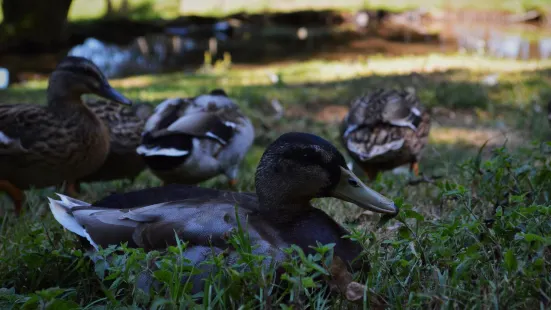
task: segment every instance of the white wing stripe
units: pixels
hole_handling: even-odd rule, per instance
[[[232,122],[226,121],[224,123],[225,126],[230,127],[233,129],[235,129],[237,126],[237,124]]]
[[[177,157],[184,156],[190,153],[186,150],[179,150],[175,148],[165,148],[157,147],[149,148],[143,145],[140,145],[136,150],[137,153],[144,156],[164,156]]]
[[[206,135],[208,137],[215,139],[223,145],[225,145],[228,143],[216,135],[211,132],[207,132]]]
[[[13,139],[12,139],[6,135],[1,131],[0,132],[0,144],[10,145],[13,141]]]
[[[420,110],[415,107],[412,107],[411,109],[412,113],[416,115],[417,116],[421,116],[421,114]]]
[[[381,145],[376,145],[371,148],[367,154],[360,151],[357,145],[353,143],[347,143],[349,150],[357,154],[361,161],[365,161],[386,153],[392,151],[399,150],[403,145],[405,141],[404,139],[399,139],[401,140],[397,140]]]

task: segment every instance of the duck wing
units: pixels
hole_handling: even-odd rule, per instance
[[[408,136],[412,136],[411,131],[416,132],[423,119],[422,112],[419,107],[419,101],[412,91],[400,91],[379,89],[370,94],[357,98],[352,104],[349,112],[341,126],[341,136],[348,151],[355,155],[360,161],[365,161],[392,153],[401,149],[404,145]]]
[[[57,221],[67,229],[87,239],[96,248],[127,242],[130,247],[140,247],[148,250],[163,249],[171,245],[176,245],[176,236],[188,243],[188,249],[195,247],[214,247],[224,250],[228,249],[226,242],[230,234],[240,226],[249,233],[251,244],[258,247],[253,252],[260,254],[268,255],[276,259],[281,259],[285,256],[279,249],[288,246],[270,224],[257,214],[255,205],[251,206],[250,197],[245,197],[242,201],[244,205],[239,206],[236,213],[235,207],[236,203],[230,199],[221,197],[208,199],[203,198],[192,198],[159,203],[127,209],[116,209],[103,207],[98,204],[91,205],[59,194],[61,200],[50,199],[50,208]]]
[[[165,100],[155,107],[153,113],[147,120],[144,128],[144,132],[152,132],[160,130],[165,129],[173,123],[177,121],[179,117],[185,114],[186,110],[194,104],[192,98],[170,98]]]
[[[412,88],[411,90],[401,91],[391,90],[383,97],[386,102],[384,105],[382,112],[382,117],[383,121],[391,125],[399,127],[407,127],[415,131],[417,130],[422,120],[422,112],[420,109],[420,105],[419,100],[415,94],[415,92]]]
[[[198,112],[183,116],[171,125],[164,131],[159,132],[153,135],[156,136],[169,135],[173,133],[182,133],[197,137],[209,138],[215,140],[221,144],[226,145],[234,134],[235,124],[223,119],[221,113],[211,112]]]
[[[208,112],[198,112],[182,116],[165,129],[151,132],[146,132],[142,138],[141,145],[137,148],[137,153],[145,156],[163,156],[178,157],[180,162],[184,160],[192,153],[194,143],[193,138],[201,138],[210,140],[222,147],[228,143],[234,134],[236,125],[224,120],[218,113]]]
[[[201,187],[191,185],[175,184],[169,184],[164,186],[147,188],[125,193],[114,193],[94,203],[94,206],[103,208],[114,209],[129,209],[178,200],[197,199],[217,199],[240,205],[246,205],[250,209],[258,205],[256,194],[243,192],[239,193],[231,191],[227,191]]]
[[[121,105],[117,103],[108,100],[94,99],[86,99],[85,102],[90,109],[104,122],[108,129],[110,134],[110,152],[122,154],[130,152],[134,153],[141,140],[141,136],[145,123],[144,115],[147,114],[151,106],[144,104],[138,104],[131,107]]]
[[[27,105],[15,104],[13,105],[0,105],[0,155],[15,155],[29,152],[29,149],[36,145],[38,141],[44,141],[40,138],[45,136],[45,132],[51,132],[46,129],[54,124],[52,119],[48,118],[48,111],[43,107],[35,105]]]

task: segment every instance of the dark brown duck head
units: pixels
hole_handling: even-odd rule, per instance
[[[256,174],[256,192],[263,212],[277,211],[277,214],[283,214],[292,216],[293,213],[302,211],[310,206],[309,201],[314,198],[333,197],[356,204],[360,207],[375,212],[394,215],[398,213],[398,209],[391,200],[373,190],[360,181],[358,177],[348,168],[342,154],[329,142],[315,135],[305,133],[291,132],[282,135],[267,148],[260,161]]]
[[[50,76],[48,88],[48,104],[54,107],[60,104],[66,104],[72,102],[77,103],[81,103],[81,96],[85,94],[94,94],[107,99],[126,105],[131,105],[132,101],[122,95],[113,88],[99,68],[91,61],[81,57],[68,56],[59,62],[55,69]]]

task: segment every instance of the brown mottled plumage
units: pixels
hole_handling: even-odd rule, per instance
[[[235,261],[237,254],[226,242],[229,234],[238,229],[238,219],[250,237],[253,253],[266,255],[268,261],[280,262],[285,256],[282,249],[294,243],[308,253],[312,253],[317,241],[323,244],[335,243],[335,253],[352,268],[361,268],[363,264],[355,260],[362,251],[361,245],[350,239],[342,238],[348,232],[323,211],[310,205],[310,200],[317,197],[334,197],[354,203],[360,207],[382,213],[397,214],[398,210],[390,200],[367,187],[347,168],[344,158],[332,144],[317,136],[304,133],[288,133],[281,136],[268,147],[262,157],[256,172],[256,193],[239,193],[179,185],[152,188],[130,193],[113,195],[92,205],[60,195],[60,201],[50,199],[50,208],[57,221],[67,229],[87,239],[96,248],[127,242],[130,247],[141,247],[147,250],[162,249],[175,244],[175,233],[184,241],[190,242],[183,255],[197,265],[213,253],[228,252],[230,263]],[[194,289],[201,289],[200,280],[205,274],[193,278]]]
[[[66,57],[57,66],[50,76],[47,94],[47,106],[32,104],[16,104],[0,105],[0,191],[6,191],[15,202],[15,212],[19,214],[24,197],[22,191],[31,187],[38,188],[59,184],[66,180],[75,180],[97,169],[104,161],[109,150],[109,135],[104,123],[81,101],[81,95],[88,93],[96,94],[124,104],[131,104],[131,102],[113,89],[98,68],[91,61],[78,57]]]
[[[107,158],[101,167],[92,173],[82,178],[78,179],[75,187],[78,191],[80,182],[86,182],[107,181],[119,179],[133,179],[139,175],[145,168],[145,164],[141,156],[136,153],[136,148],[140,144],[142,132],[147,118],[151,115],[153,108],[151,105],[143,103],[139,104],[135,104],[131,107],[127,107],[108,100],[95,99],[90,98],[85,100],[88,107],[102,120],[109,130],[110,140],[110,150]]]
[[[344,119],[341,128],[341,137],[344,146],[357,165],[363,169],[370,179],[374,179],[379,172],[392,169],[405,164],[409,164],[412,171],[418,175],[418,165],[423,149],[427,142],[430,129],[430,114],[421,107],[418,97],[413,90],[398,91],[392,90],[378,89],[359,97],[352,102],[350,110]]]

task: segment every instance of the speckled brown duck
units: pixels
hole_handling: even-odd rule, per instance
[[[104,122],[108,129],[110,137],[110,150],[107,158],[101,167],[92,173],[77,180],[74,186],[76,191],[80,191],[80,182],[87,182],[109,181],[121,179],[134,180],[146,167],[142,157],[136,153],[136,149],[140,143],[143,129],[146,121],[153,111],[153,106],[146,103],[136,103],[130,107],[124,106],[112,101],[93,98],[89,98],[84,101],[88,107]]]
[[[341,127],[341,133],[342,143],[354,161],[367,175],[370,179],[374,179],[379,172],[390,170],[403,165],[410,164],[410,170],[417,176],[419,172],[418,164],[424,148],[428,141],[431,122],[429,112],[423,109],[413,89],[409,88],[405,90],[383,89],[377,89],[353,100],[348,113],[343,120]]]
[[[65,57],[56,67],[49,78],[47,93],[47,105],[29,104],[0,104],[0,191],[6,191],[15,203],[15,212],[19,214],[24,198],[23,190],[31,188],[40,188],[57,185],[66,180],[76,180],[94,171],[103,164],[109,150],[109,134],[105,125],[83,102],[81,98],[82,94],[95,94],[128,106],[132,102],[112,88],[103,74],[91,61],[78,57]]]
[[[238,229],[237,220],[242,223],[250,237],[254,253],[266,255],[269,260],[281,261],[285,256],[282,249],[292,244],[298,245],[307,253],[313,253],[316,242],[335,243],[334,253],[347,263],[351,270],[358,267],[355,260],[362,250],[362,246],[351,239],[341,237],[349,233],[322,210],[312,207],[310,200],[321,197],[335,197],[378,213],[397,214],[398,210],[392,201],[367,187],[349,170],[341,153],[329,142],[312,134],[292,132],[284,134],[266,148],[257,169],[255,181],[256,193],[241,193],[196,187],[187,185],[172,185],[110,196],[92,205],[61,195],[61,200],[50,199],[50,208],[57,221],[67,229],[85,238],[96,248],[127,242],[129,247],[140,247],[147,250],[162,249],[176,244],[175,231],[182,240],[190,241],[184,255],[195,264],[199,264],[213,251],[217,253],[228,251],[231,262],[237,255],[226,242],[228,234]]]

